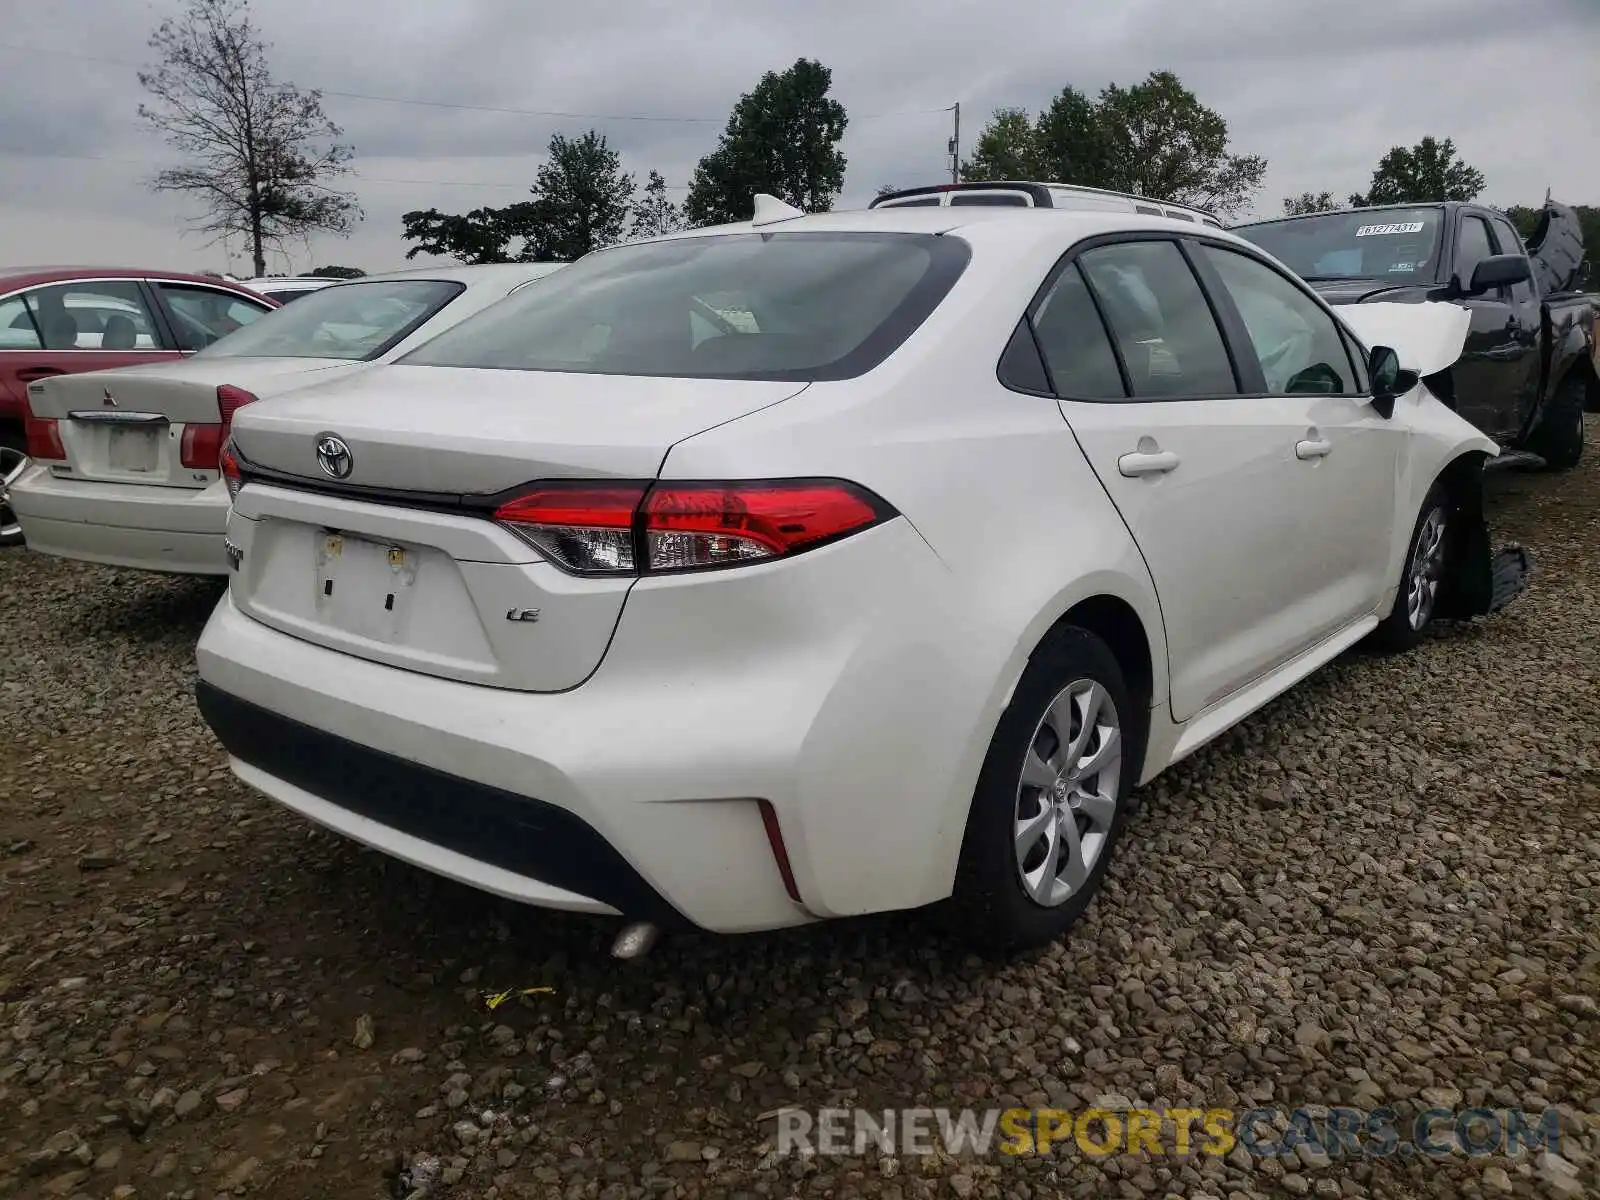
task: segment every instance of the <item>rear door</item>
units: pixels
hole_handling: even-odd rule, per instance
[[[1156,585],[1168,639],[1172,716],[1184,721],[1319,641],[1344,617],[1340,575],[1348,569],[1312,531],[1329,520],[1325,490],[1313,481],[1319,463],[1297,458],[1296,445],[1310,440],[1312,399],[1266,396],[1253,358],[1235,365],[1221,325],[1178,239],[1147,235],[1110,240],[1087,248],[1065,264],[1032,319],[1064,416],[1143,554]]]
[[[162,331],[145,288],[135,279],[75,280],[31,288],[0,301],[0,385],[16,396],[25,396],[29,382],[56,376],[179,358],[179,353]]]

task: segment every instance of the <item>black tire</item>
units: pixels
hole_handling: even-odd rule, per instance
[[[1458,511],[1445,484],[1437,480],[1424,498],[1408,542],[1397,593],[1390,612],[1371,635],[1371,645],[1381,653],[1399,653],[1412,649],[1424,639],[1434,619],[1440,587],[1456,542]],[[1416,587],[1427,588],[1431,581],[1430,593],[1419,605],[1421,620],[1413,611],[1413,598],[1420,599]],[[1436,554],[1422,548],[1426,530],[1430,547],[1437,543]],[[1435,532],[1432,522],[1436,513],[1444,525]],[[1420,569],[1425,574],[1420,583],[1417,577]]]
[[[22,545],[25,540],[12,510],[6,488],[6,477],[14,468],[20,455],[25,453],[25,440],[20,432],[6,428],[0,430],[0,548]],[[21,458],[24,465],[27,459]]]
[[[979,953],[1008,953],[1045,944],[1058,939],[1080,917],[1098,891],[1128,817],[1128,799],[1142,760],[1146,715],[1131,696],[1115,656],[1101,638],[1079,627],[1054,628],[1033,654],[996,729],[980,775],[970,811],[953,895],[943,908],[947,927]],[[1052,705],[1075,687],[1099,687],[1119,735],[1120,759],[1114,783],[1101,776],[1084,776],[1095,796],[1067,798],[1059,788],[1037,788],[1023,783],[1024,760],[1036,749],[1039,757],[1067,761],[1052,723]],[[1047,906],[1026,891],[1017,849],[1017,823],[1026,805],[1039,807],[1027,816],[1052,825],[1045,813],[1048,801],[1063,816],[1070,806],[1075,831],[1086,827],[1098,846],[1086,874],[1067,890],[1065,899]],[[1103,707],[1077,761],[1091,761],[1101,747],[1107,709]],[[1074,721],[1091,700],[1086,694],[1068,700]],[[1053,823],[1057,839],[1066,839],[1064,821]],[[1105,819],[1105,802],[1108,795],[1115,804]],[[1047,874],[1041,861],[1035,869],[1043,881]],[[1091,809],[1102,818],[1098,825],[1088,817]],[[1041,843],[1032,848],[1042,855],[1048,849]],[[1078,834],[1086,848],[1089,834]],[[1081,732],[1081,721],[1068,736]]]
[[[1559,384],[1547,404],[1538,426],[1529,439],[1528,448],[1543,458],[1548,469],[1555,471],[1570,470],[1578,465],[1583,453],[1585,438],[1585,410],[1587,398],[1586,381],[1578,371],[1571,371]]]

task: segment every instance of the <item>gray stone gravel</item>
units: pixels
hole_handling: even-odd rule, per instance
[[[239,787],[194,712],[192,646],[219,588],[0,552],[0,1196],[786,1197],[1351,1196],[1568,1197],[1600,1191],[1600,462],[1569,475],[1501,478],[1490,508],[1498,533],[1530,544],[1542,569],[1526,598],[1491,623],[1445,630],[1406,659],[1347,656],[1148,789],[1105,892],[1070,941],[1028,961],[988,964],[951,950],[915,915],[734,940],[672,936],[641,964],[614,965],[604,924],[521,909],[429,877],[311,828]],[[1429,1106],[1555,1109],[1561,1124],[1559,1154],[1350,1162],[1303,1147],[1289,1160],[1196,1156],[1092,1159],[1068,1147],[1046,1157],[790,1157],[769,1153],[778,1108],[1090,1104],[1127,1107],[1393,1106],[1405,1117]],[[485,1011],[484,992],[550,987]]]

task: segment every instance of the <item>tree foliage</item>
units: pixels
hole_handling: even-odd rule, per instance
[[[1069,85],[1032,122],[1021,108],[1000,109],[979,137],[972,158],[962,165],[963,177],[970,180],[1025,179],[1086,185],[1201,207],[1223,215],[1240,211],[1259,187],[1266,170],[1265,158],[1230,153],[1227,121],[1201,103],[1172,72],[1157,71],[1133,86],[1109,85],[1094,100]]]
[[[526,215],[531,224],[520,259],[524,261],[571,262],[596,249],[616,244],[623,238],[635,185],[632,175],[622,170],[620,154],[609,147],[606,137],[592,130],[573,140],[557,133],[550,140],[547,161],[539,168],[531,195],[535,196]]]
[[[652,169],[649,173],[642,199],[634,206],[631,230],[631,238],[638,239],[656,237],[682,230],[685,226],[685,220],[679,206],[667,199],[665,178],[657,171]]]
[[[1296,196],[1285,198],[1283,203],[1284,214],[1290,216],[1303,215],[1335,210],[1345,207],[1334,198],[1333,192],[1327,191],[1316,193],[1305,191]]]
[[[1474,200],[1483,190],[1486,182],[1483,173],[1464,162],[1458,155],[1452,139],[1439,140],[1426,135],[1413,147],[1392,146],[1375,169],[1366,195],[1352,195],[1350,199],[1353,207]]]
[[[572,261],[584,254],[620,241],[628,218],[634,185],[632,175],[622,171],[619,153],[609,147],[605,137],[592,130],[574,140],[557,133],[550,140],[547,159],[538,170],[530,198],[501,208],[482,207],[463,214],[446,214],[435,208],[402,214],[403,239],[415,243],[406,253],[408,260],[420,254],[449,257],[468,264],[522,261]]]
[[[844,182],[846,159],[837,147],[848,125],[845,107],[829,97],[832,72],[818,61],[801,58],[784,72],[767,72],[752,91],[743,95],[733,109],[716,149],[699,160],[683,210],[692,225],[707,225],[749,219],[755,193],[766,192],[808,212],[829,211]]]
[[[318,266],[308,274],[312,278],[351,279],[363,277],[368,273],[359,268],[336,265]]]
[[[149,182],[154,190],[181,193],[197,199],[204,211],[191,225],[218,240],[237,234],[249,241],[256,275],[266,274],[265,250],[319,231],[346,235],[362,215],[354,197],[329,185],[348,172],[354,149],[339,141],[343,131],[324,113],[321,93],[275,82],[267,62],[267,47],[252,24],[248,0],[192,0],[182,16],[162,21],[148,41],[160,65],[137,76],[150,101],[139,106],[138,115],[186,159],[185,165],[162,170]]]

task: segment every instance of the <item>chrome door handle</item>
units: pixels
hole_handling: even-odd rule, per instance
[[[1136,452],[1123,455],[1118,460],[1118,467],[1121,474],[1127,477],[1139,477],[1167,473],[1176,468],[1180,462],[1179,456],[1169,450],[1158,452]]]
[[[1295,446],[1296,458],[1303,460],[1307,460],[1324,457],[1331,453],[1332,443],[1327,440],[1308,440],[1299,440]]]

